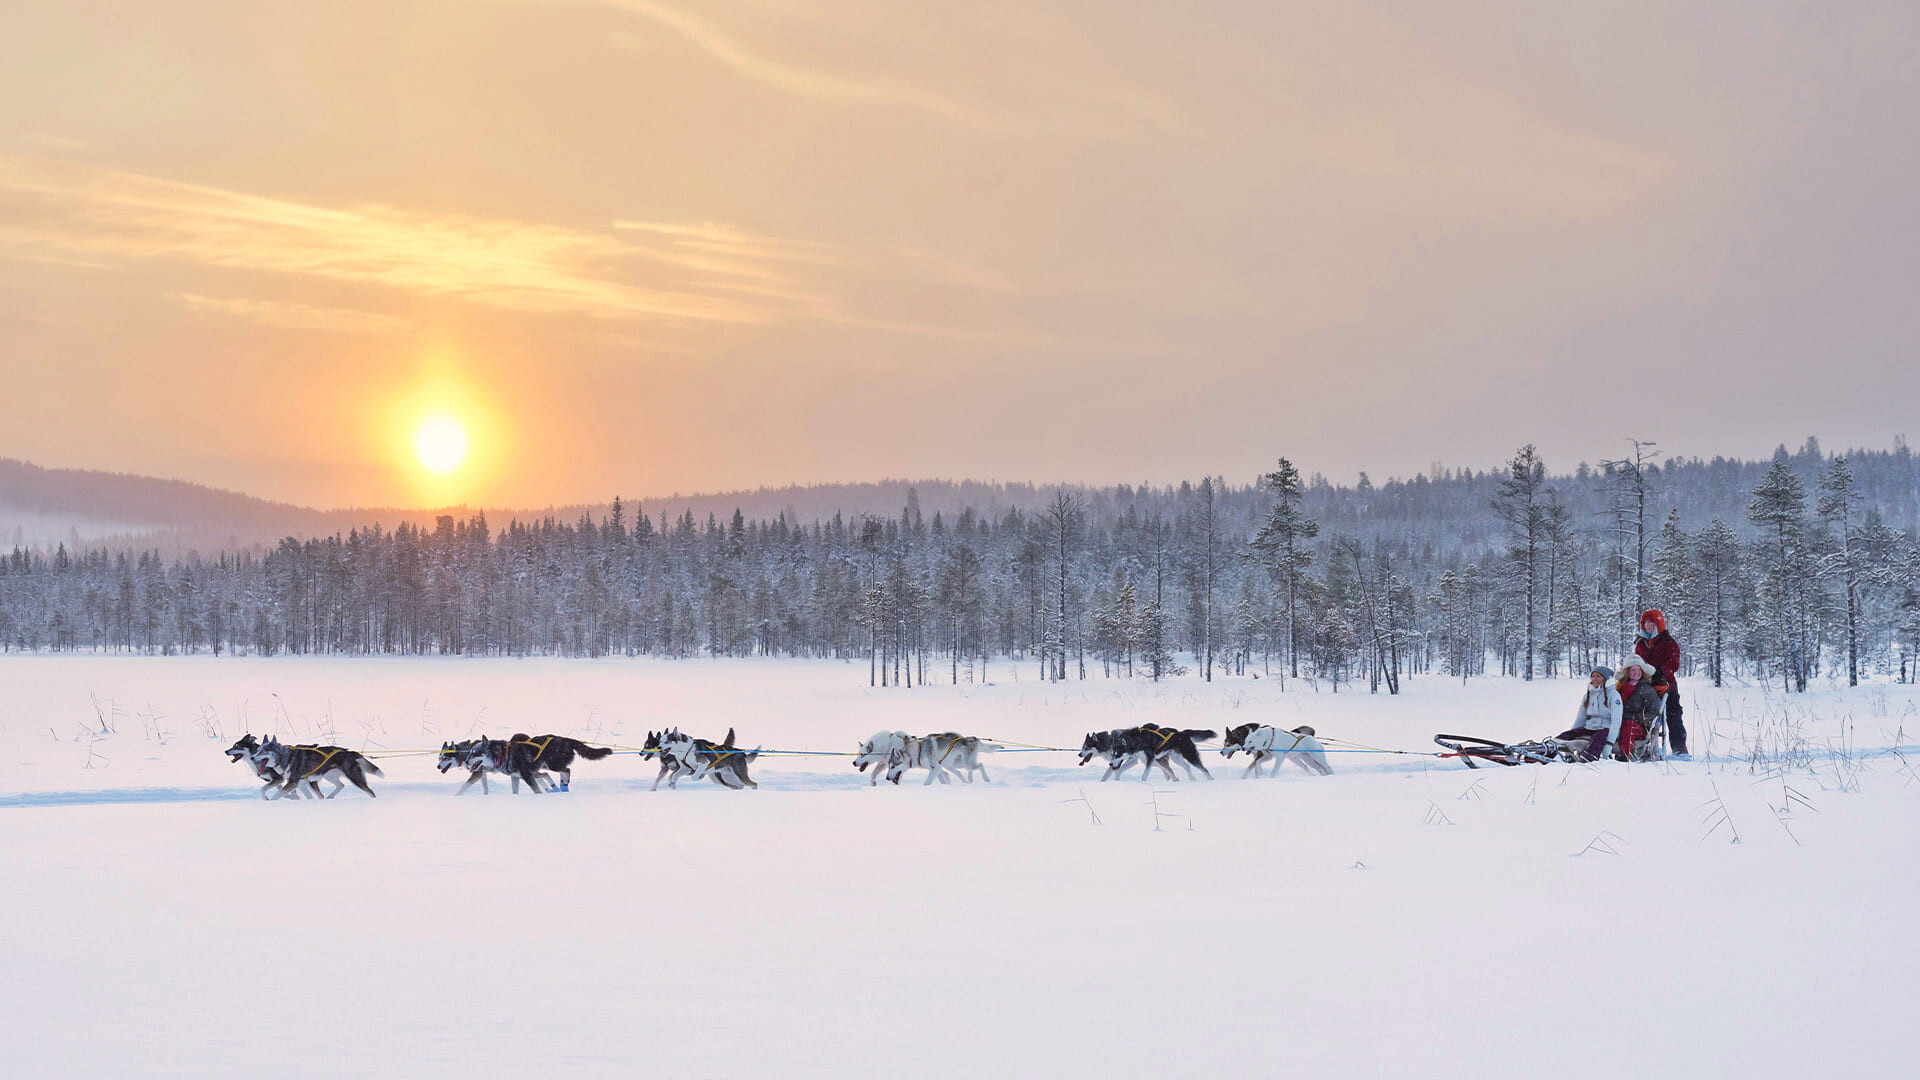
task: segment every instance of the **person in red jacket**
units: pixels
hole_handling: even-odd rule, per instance
[[[1683,723],[1680,692],[1677,683],[1677,671],[1681,658],[1680,646],[1668,631],[1663,613],[1658,609],[1650,609],[1643,613],[1634,652],[1655,669],[1654,682],[1666,685],[1666,722],[1670,745],[1675,756],[1688,757],[1686,730]]]

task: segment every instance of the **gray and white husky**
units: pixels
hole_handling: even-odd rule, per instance
[[[952,732],[943,732],[920,737],[907,736],[903,744],[890,752],[886,779],[897,785],[908,769],[921,768],[929,771],[923,786],[931,785],[937,777],[942,784],[950,783],[949,773],[970,784],[976,770],[987,783],[992,781],[978,757],[983,752],[991,753],[1003,749],[1000,745]]]
[[[1323,748],[1311,726],[1303,725],[1290,730],[1252,723],[1229,728],[1223,743],[1223,756],[1230,757],[1238,750],[1250,752],[1252,759],[1242,777],[1261,775],[1260,770],[1269,757],[1274,761],[1271,776],[1277,776],[1287,760],[1292,759],[1307,773],[1324,776],[1333,773]]]
[[[384,775],[379,767],[360,753],[344,748],[332,746],[282,744],[271,734],[261,746],[264,763],[284,776],[279,787],[269,792],[267,797],[275,798],[294,790],[302,783],[332,780],[335,786],[324,798],[332,799],[350,782],[371,797],[376,797],[367,780],[367,774]]]
[[[265,783],[260,792],[263,799],[269,798],[269,791],[284,784],[286,777],[281,771],[267,763],[267,755],[256,737],[249,732],[226,750],[231,762],[238,762],[244,759],[256,776]],[[308,780],[311,798],[321,798],[321,793],[316,781]],[[297,786],[286,793],[297,799],[302,797],[302,792]]]

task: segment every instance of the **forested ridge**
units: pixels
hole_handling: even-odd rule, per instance
[[[1912,680],[1920,647],[1920,468],[1907,446],[1828,455],[1813,441],[1764,461],[1662,459],[1652,445],[1627,443],[1621,457],[1555,475],[1529,446],[1492,471],[1434,469],[1411,479],[1337,486],[1284,460],[1257,481],[1043,489],[1035,503],[924,512],[910,488],[898,513],[794,520],[784,513],[758,518],[614,503],[569,520],[441,516],[432,528],[370,522],[333,535],[285,538],[270,550],[196,552],[173,558],[124,546],[14,548],[0,560],[0,646],[8,650],[127,650],[164,654],[783,655],[857,659],[877,685],[979,679],[1011,662],[1045,678],[1262,675],[1397,691],[1401,679],[1426,675],[1555,677],[1619,659],[1641,608],[1664,608],[1686,655],[1685,677],[1769,679],[1796,690],[1818,676]]]

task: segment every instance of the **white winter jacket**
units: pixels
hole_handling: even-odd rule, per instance
[[[1604,680],[1602,686],[1597,688],[1589,686],[1576,714],[1575,728],[1593,731],[1604,729],[1608,731],[1609,742],[1617,741],[1622,719],[1623,703],[1611,680]]]

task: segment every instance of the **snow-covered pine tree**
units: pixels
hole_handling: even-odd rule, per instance
[[[1511,457],[1499,482],[1493,505],[1496,515],[1506,526],[1508,546],[1506,561],[1509,580],[1523,602],[1523,625],[1524,653],[1522,668],[1524,680],[1531,681],[1534,677],[1537,648],[1537,626],[1536,609],[1540,594],[1540,557],[1547,540],[1547,504],[1544,495],[1546,473],[1544,464],[1533,445],[1528,443]]]
[[[1860,659],[1860,586],[1873,570],[1866,557],[1869,552],[1853,519],[1860,499],[1848,460],[1844,455],[1832,458],[1821,478],[1816,514],[1831,529],[1835,550],[1823,563],[1824,576],[1835,578],[1842,584],[1845,611],[1846,641],[1849,686],[1858,686]]]
[[[1694,570],[1695,563],[1691,539],[1681,527],[1679,512],[1676,506],[1670,509],[1658,535],[1649,583],[1649,606],[1662,608],[1670,631],[1682,646],[1682,663],[1685,671],[1673,674],[1691,674],[1697,640]]]
[[[1805,489],[1782,449],[1762,482],[1755,488],[1748,512],[1749,520],[1765,532],[1758,546],[1764,571],[1761,586],[1762,607],[1758,619],[1779,664],[1784,686],[1788,691],[1805,689],[1807,673],[1802,652],[1804,628],[1800,625],[1798,595],[1801,585],[1795,578],[1807,570],[1803,554]]]
[[[1291,677],[1298,678],[1298,601],[1305,573],[1314,561],[1314,551],[1309,542],[1319,533],[1319,523],[1302,511],[1301,504],[1303,496],[1299,471],[1287,458],[1281,457],[1275,470],[1265,475],[1262,482],[1275,499],[1264,523],[1249,544],[1274,580],[1284,600],[1286,649]]]
[[[1737,536],[1723,520],[1715,518],[1699,535],[1694,545],[1696,595],[1700,613],[1704,618],[1709,673],[1716,687],[1723,685],[1726,646],[1731,637],[1739,586],[1738,581],[1741,565],[1741,545]]]

